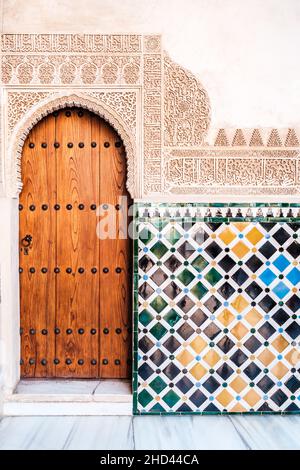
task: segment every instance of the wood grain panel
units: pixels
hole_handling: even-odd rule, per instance
[[[127,204],[131,203],[126,187],[126,161],[124,147],[115,147],[121,141],[116,133],[108,124],[103,123],[101,127],[100,190],[100,202],[102,207],[107,204],[115,217],[116,234],[115,238],[108,238],[100,241],[100,263],[101,267],[100,278],[100,351],[101,357],[100,376],[109,378],[113,377],[118,378],[128,377],[130,372],[131,348],[131,332],[130,328],[131,310],[131,275],[130,271],[131,259],[131,241],[127,236],[127,221],[123,224],[127,211]],[[114,209],[117,204],[124,206],[119,210]],[[106,267],[110,271],[106,273],[102,270]],[[121,268],[121,272],[117,273],[116,268]],[[109,333],[105,334],[108,329]]]
[[[99,274],[92,274],[91,269],[96,266],[98,272],[99,248],[99,242],[96,232],[96,211],[91,209],[91,204],[99,204],[99,146],[94,149],[91,145],[92,140],[97,142],[99,134],[99,121],[92,117],[88,111],[83,111],[81,118],[76,110],[70,110],[71,116],[67,116],[68,112],[61,112],[57,119],[57,140],[61,143],[57,153],[57,203],[61,206],[57,213],[57,264],[60,269],[60,273],[57,277],[57,299],[56,322],[60,330],[56,344],[56,355],[60,359],[60,363],[57,367],[56,375],[64,377],[97,377],[99,373],[98,367],[99,345],[98,339],[99,327],[98,323],[99,315]],[[72,275],[66,272],[67,268],[72,268]],[[97,330],[96,335],[91,334],[92,328]],[[66,209],[68,204],[72,206],[71,210]],[[72,334],[67,334],[67,330],[72,330]],[[73,144],[72,148],[67,147],[69,143]],[[80,329],[84,330],[83,334],[78,333]],[[73,361],[68,365],[65,361]],[[77,361],[85,361],[82,365]],[[84,272],[80,273],[83,268]]]
[[[21,318],[21,360],[23,364],[21,368],[21,374],[25,377],[45,377],[54,375],[54,365],[53,361],[55,348],[54,328],[55,314],[55,287],[53,270],[55,265],[56,233],[56,225],[55,216],[51,208],[56,198],[55,153],[53,144],[55,139],[55,118],[51,116],[46,120],[42,120],[31,132],[24,145],[22,162],[23,188],[20,197],[20,222],[20,266],[23,271],[20,275],[20,288],[21,296],[20,300]],[[21,241],[27,235],[32,235],[32,246],[27,255]],[[48,272],[42,273],[42,268],[46,268]],[[30,269],[34,269],[35,273],[31,273]],[[42,144],[48,146],[43,149]],[[41,209],[43,204],[45,210]]]

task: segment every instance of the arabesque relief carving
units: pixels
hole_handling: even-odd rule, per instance
[[[222,195],[229,198],[233,195],[252,195],[261,199],[264,195],[298,195],[300,187],[300,134],[299,129],[215,129],[210,127],[210,104],[208,94],[198,78],[175,62],[163,51],[160,35],[108,34],[3,34],[1,38],[2,50],[1,59],[4,121],[6,125],[2,126],[1,135],[5,151],[1,164],[6,193],[16,196],[22,187],[19,162],[24,139],[35,122],[55,108],[74,102],[95,111],[114,125],[127,145],[128,188],[134,198],[149,198],[169,195],[176,198],[191,195]]]

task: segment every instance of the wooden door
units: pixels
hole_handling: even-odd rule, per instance
[[[21,323],[21,373],[22,377],[115,378],[129,377],[131,368],[131,241],[127,235],[126,209],[132,202],[126,188],[126,159],[124,147],[118,135],[104,120],[85,110],[70,108],[52,114],[43,119],[33,128],[24,144],[22,159],[23,190],[20,196],[20,297]],[[99,236],[99,221],[102,227],[107,227],[107,220],[117,229],[107,237]]]

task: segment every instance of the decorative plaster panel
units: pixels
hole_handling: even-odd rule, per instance
[[[205,195],[221,195],[228,198],[232,195],[249,196],[277,195],[286,196],[299,194],[299,150],[300,132],[296,129],[210,129],[210,105],[207,92],[196,76],[176,63],[163,51],[159,35],[118,34],[114,35],[84,34],[3,34],[1,38],[2,50],[2,87],[4,91],[3,115],[6,125],[2,129],[2,139],[4,143],[4,181],[7,194],[17,195],[21,187],[21,177],[18,165],[23,141],[30,129],[39,118],[52,111],[54,106],[62,107],[73,102],[96,111],[116,127],[124,141],[130,142],[127,149],[128,167],[128,188],[134,198],[183,197]]]

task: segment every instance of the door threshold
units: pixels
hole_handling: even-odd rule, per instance
[[[5,396],[3,407],[3,414],[11,416],[32,415],[132,415],[132,399],[131,382],[128,380],[104,379],[90,380],[92,379],[83,380],[29,379],[23,379],[18,384],[14,392]]]

